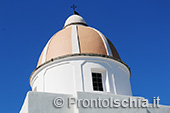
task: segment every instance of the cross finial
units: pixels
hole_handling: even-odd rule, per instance
[[[75,11],[75,9],[78,7],[73,4],[74,5],[70,7],[74,9],[72,10]]]

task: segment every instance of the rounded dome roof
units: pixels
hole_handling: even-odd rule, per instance
[[[75,14],[71,16],[66,20],[64,27],[66,27],[72,24],[80,24],[87,25],[85,21],[81,16]]]
[[[101,33],[97,30],[93,28],[87,26],[83,26],[84,23],[85,24],[87,25],[82,17],[81,17],[77,15],[72,15],[66,20],[64,29],[61,30],[52,36],[52,37],[48,42],[42,52],[39,59],[37,67],[46,62],[54,58],[72,54],[99,54],[106,55],[114,57],[118,59],[120,59],[120,57],[116,49],[109,39],[107,38]],[[83,24],[82,25],[78,25],[81,24]]]

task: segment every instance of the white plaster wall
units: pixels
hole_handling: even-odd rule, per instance
[[[64,94],[73,94],[74,90],[75,81],[74,80],[73,67],[69,63],[66,63],[58,65],[48,68],[44,75],[44,91],[47,92],[58,92]]]
[[[104,86],[103,84],[104,90],[104,92],[109,92],[113,94],[126,95],[132,95],[130,83],[129,79],[129,75],[130,75],[128,70],[127,70],[125,66],[116,61],[111,61],[104,59],[91,59],[87,60],[86,61],[83,66],[83,74],[84,78],[85,92],[95,92],[97,91],[93,91],[92,80],[91,72],[97,72],[102,73],[104,82],[103,80]]]
[[[36,86],[37,87],[37,91],[44,91],[43,85],[44,87],[43,82],[43,76],[35,76],[35,77],[32,83],[34,84],[32,84],[32,88],[33,92]],[[37,74],[39,75],[43,75],[45,73],[45,69],[43,70],[42,70]]]
[[[37,87],[37,91],[44,92],[60,93],[67,94],[76,94],[77,91],[84,92],[95,92],[97,91],[93,91],[92,81],[92,77],[91,73],[94,72],[98,72],[102,73],[103,78],[103,82],[104,92],[101,93],[109,93],[121,95],[132,95],[130,83],[129,79],[130,73],[127,67],[123,64],[115,60],[108,58],[99,57],[81,56],[71,56],[73,57],[69,57],[61,59],[55,60],[44,65],[35,71],[31,78],[31,82],[32,88],[33,90],[36,86]]]
[[[81,59],[77,60],[70,60],[70,64],[74,67],[74,71],[75,83],[76,87],[75,85],[76,88],[76,91],[84,91],[84,86],[83,73],[82,66],[85,60],[79,60]]]
[[[75,109],[72,105],[71,108],[68,108],[68,101],[67,101],[69,97],[73,97],[73,95],[68,95],[53,93],[35,92],[28,92],[21,110],[20,113],[75,113]],[[93,107],[89,107],[85,108],[80,106],[77,113],[170,113],[170,106],[162,106],[161,104],[160,108],[132,108],[125,108],[120,106],[119,108],[111,108],[109,107],[105,108],[97,107],[99,108]],[[145,99],[142,97],[136,97],[128,96],[116,95],[108,94],[96,93],[78,92],[77,95],[78,95],[77,98],[80,99],[95,99],[98,97],[100,97],[102,99],[107,99],[111,97],[111,98],[115,99],[119,99],[119,100],[132,98],[133,99]],[[52,104],[53,100],[57,97],[59,97],[63,98],[65,103],[63,107],[61,108],[57,108]]]
[[[108,79],[106,72],[107,73],[108,73],[108,69],[104,67],[104,63],[100,64],[100,61],[90,60],[88,62],[88,60],[84,63],[83,67],[83,71],[84,83],[84,88],[85,90],[83,91],[88,92],[94,92],[93,89],[92,76],[92,72],[95,72],[102,73],[103,82],[103,86],[104,92],[109,92],[110,90],[108,85],[106,85],[108,81],[107,79],[106,81],[106,77]]]
[[[24,103],[19,113],[28,113],[28,93],[30,92],[28,92],[24,101]]]
[[[127,77],[127,73],[121,68],[119,67],[113,70],[114,71],[113,75],[115,80],[114,79],[115,83],[116,93],[119,94],[128,95],[132,95],[130,82],[129,77],[128,75]]]

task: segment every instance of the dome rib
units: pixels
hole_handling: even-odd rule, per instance
[[[53,58],[69,54],[72,54],[72,35],[71,37],[72,32],[71,34],[72,30],[71,27],[66,28],[68,29],[64,29],[60,31],[57,33],[56,34],[51,41],[48,48],[48,52],[46,56],[46,61],[51,60]]]
[[[108,57],[109,56],[113,56],[111,50],[111,49],[106,38],[101,32],[94,28],[92,28],[88,27],[91,29],[95,30],[100,36],[103,41],[104,45],[106,49]]]

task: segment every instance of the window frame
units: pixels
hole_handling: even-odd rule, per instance
[[[106,70],[104,69],[93,69],[95,68],[91,69],[91,76],[92,86],[92,90],[95,92],[106,92]],[[101,74],[102,82],[103,91],[98,90],[94,90],[93,85],[93,78],[92,73],[100,73]]]

